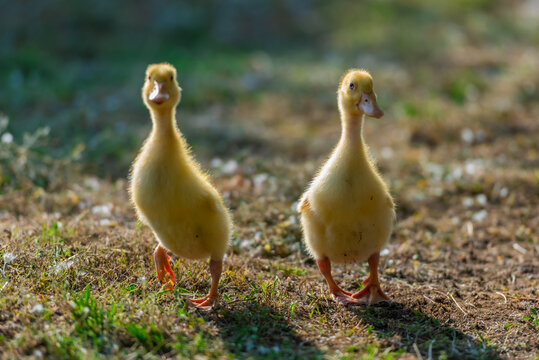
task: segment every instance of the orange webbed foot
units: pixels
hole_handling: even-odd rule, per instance
[[[390,298],[385,294],[381,288],[379,283],[378,272],[378,265],[380,256],[379,253],[375,253],[368,258],[368,260],[370,271],[370,276],[365,280],[362,283],[365,287],[356,293],[352,295],[353,298],[358,300],[359,303],[369,305],[376,304],[383,301],[390,301]]]
[[[362,283],[366,286],[356,293],[351,296],[355,299],[361,304],[365,304],[370,305],[376,304],[383,301],[390,301],[390,298],[384,293],[379,284],[373,284],[367,280]]]
[[[209,266],[212,279],[211,286],[209,293],[205,296],[201,298],[188,300],[188,304],[202,311],[208,311],[212,310],[217,303],[218,293],[218,286],[220,277],[222,270],[222,260],[216,260],[210,259]]]
[[[154,260],[155,262],[157,275],[160,282],[165,285],[165,289],[169,290],[173,289],[176,282],[176,278],[172,269],[169,262],[170,258],[166,253],[165,249],[158,244],[154,252]]]
[[[338,304],[346,306],[346,305],[351,304],[359,304],[360,302],[361,301],[352,297],[352,293],[346,291],[340,288],[335,288],[337,289],[330,289],[330,293],[332,297]]]
[[[358,303],[357,299],[352,298],[352,293],[344,290],[337,285],[333,278],[331,274],[331,264],[330,260],[326,257],[317,259],[317,264],[319,269],[321,273],[325,278],[329,288],[329,291],[333,299],[339,304],[344,305]]]
[[[201,298],[188,300],[188,304],[202,311],[209,311],[213,309],[214,305],[218,304],[217,303],[217,296],[213,297],[209,294]]]

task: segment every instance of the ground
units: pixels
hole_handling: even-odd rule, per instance
[[[372,15],[360,25],[347,18],[340,1],[325,13],[346,21],[323,39],[335,46],[322,57],[298,51],[272,52],[246,50],[154,52],[179,67],[183,97],[178,116],[179,127],[231,210],[235,225],[221,280],[219,306],[206,314],[187,307],[185,300],[206,294],[210,279],[206,262],[171,258],[178,282],[173,291],[165,290],[157,281],[152,255],[156,242],[149,229],[138,222],[127,195],[129,165],[151,126],[139,96],[146,59],[125,60],[136,45],[121,37],[124,49],[101,44],[105,57],[61,65],[61,58],[47,57],[33,47],[3,58],[0,74],[7,84],[0,92],[0,180],[0,358],[180,358],[477,359],[537,359],[539,355],[539,262],[539,142],[538,69],[537,22],[530,18],[535,2],[513,3],[453,2],[442,5],[402,2],[394,9],[384,2],[367,2]],[[393,234],[381,256],[381,285],[392,301],[374,306],[340,306],[330,298],[321,274],[304,248],[295,203],[339,138],[340,126],[335,97],[338,80],[347,68],[362,66],[372,73],[379,104],[386,114],[382,119],[366,119],[365,138],[382,176],[387,180],[398,208]],[[369,272],[366,263],[334,266],[335,279],[347,290],[357,290]],[[37,130],[45,118],[51,130]],[[363,50],[356,55],[354,46],[359,42]],[[408,27],[404,33],[391,24]]]

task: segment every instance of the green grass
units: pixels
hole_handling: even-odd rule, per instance
[[[523,320],[528,321],[535,325],[537,327],[539,327],[539,318],[537,310],[534,308],[530,308],[529,315],[523,317]]]

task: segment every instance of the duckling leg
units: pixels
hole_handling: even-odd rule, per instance
[[[159,244],[154,251],[154,259],[157,273],[159,281],[163,284],[167,284],[165,289],[172,289],[176,281],[175,275],[170,266],[169,260],[171,260],[167,254],[165,249]]]
[[[355,299],[361,299],[361,303],[365,303],[369,305],[377,303],[383,301],[390,301],[389,297],[384,293],[380,286],[378,275],[379,253],[377,253],[370,256],[368,260],[370,271],[370,276],[366,280],[362,282],[365,287],[351,296]]]
[[[326,280],[329,287],[329,291],[332,296],[334,300],[343,305],[351,303],[359,303],[358,300],[351,297],[352,293],[346,291],[340,288],[336,283],[333,278],[331,274],[331,264],[329,259],[326,257],[317,260],[317,264],[320,271]]]
[[[209,266],[212,279],[211,286],[209,293],[205,296],[201,298],[197,299],[192,299],[188,301],[197,308],[204,311],[208,311],[211,310],[216,301],[218,294],[218,286],[220,278],[222,271],[222,267],[223,263],[222,260],[216,260],[210,259]]]

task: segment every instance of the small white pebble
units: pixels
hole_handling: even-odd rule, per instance
[[[241,241],[239,245],[241,249],[242,248],[249,248],[250,246],[250,241],[247,239],[245,239]]]
[[[480,194],[476,196],[476,201],[481,205],[486,205],[487,203],[487,196],[484,194]]]
[[[16,257],[13,253],[9,252],[7,252],[3,254],[3,258],[4,264],[9,264],[13,262]]]
[[[2,134],[1,138],[1,142],[5,144],[11,144],[13,140],[13,135],[7,132],[3,134]]]
[[[84,186],[93,190],[98,190],[100,186],[98,179],[94,177],[89,177],[84,179]]]
[[[43,357],[43,352],[41,350],[37,349],[35,351],[34,349],[33,355],[34,357],[41,358]]]
[[[430,174],[432,180],[436,182],[440,181],[441,180],[444,173],[444,169],[441,165],[431,162],[429,162],[424,165],[425,170]]]
[[[478,222],[479,222],[483,220],[487,217],[488,214],[486,210],[481,210],[477,212],[472,216],[472,220]]]
[[[503,187],[500,191],[499,193],[500,197],[505,198],[508,194],[509,191],[508,190],[506,187]]]
[[[99,225],[102,226],[106,227],[111,225],[111,220],[107,219],[100,219],[99,221]]]
[[[391,159],[393,156],[393,150],[389,147],[383,147],[381,150],[381,156],[382,158],[388,160],[386,159]]]
[[[472,130],[468,128],[464,128],[461,132],[461,138],[465,143],[470,144],[473,142],[474,138],[474,134]]]
[[[295,242],[295,243],[290,244],[288,248],[291,252],[299,251],[300,249],[300,244],[299,242]]]
[[[92,207],[92,213],[103,217],[107,217],[111,215],[112,205],[113,204],[108,203],[107,204],[101,205],[97,205]]]
[[[513,248],[517,251],[524,255],[525,253],[526,255],[527,250],[517,243],[513,243]]]
[[[447,176],[446,181],[458,180],[458,179],[462,178],[463,172],[462,168],[460,167],[455,167],[452,172]]]
[[[467,223],[466,221],[466,230],[467,234],[469,237],[473,236],[474,230],[472,222],[468,221]]]
[[[221,171],[223,174],[230,175],[236,172],[238,168],[238,163],[234,160],[229,160],[221,167]]]
[[[219,168],[223,165],[223,161],[219,158],[213,158],[210,163],[213,168]]]
[[[32,313],[43,314],[44,310],[44,308],[42,304],[38,303],[29,311]]]
[[[466,197],[462,199],[462,205],[466,207],[470,207],[474,204],[474,200],[473,199],[469,197]]]
[[[385,256],[389,254],[391,252],[386,248],[387,249],[383,249],[380,253],[380,256]]]
[[[464,169],[467,174],[471,175],[475,174],[476,170],[476,165],[473,163],[469,162],[465,164]]]
[[[260,189],[264,183],[269,177],[269,175],[265,173],[260,173],[262,174],[257,174],[253,176],[253,183],[256,189]]]
[[[63,270],[69,269],[74,263],[74,261],[72,260],[65,260],[52,266],[52,270],[53,269],[55,273],[57,273]]]

